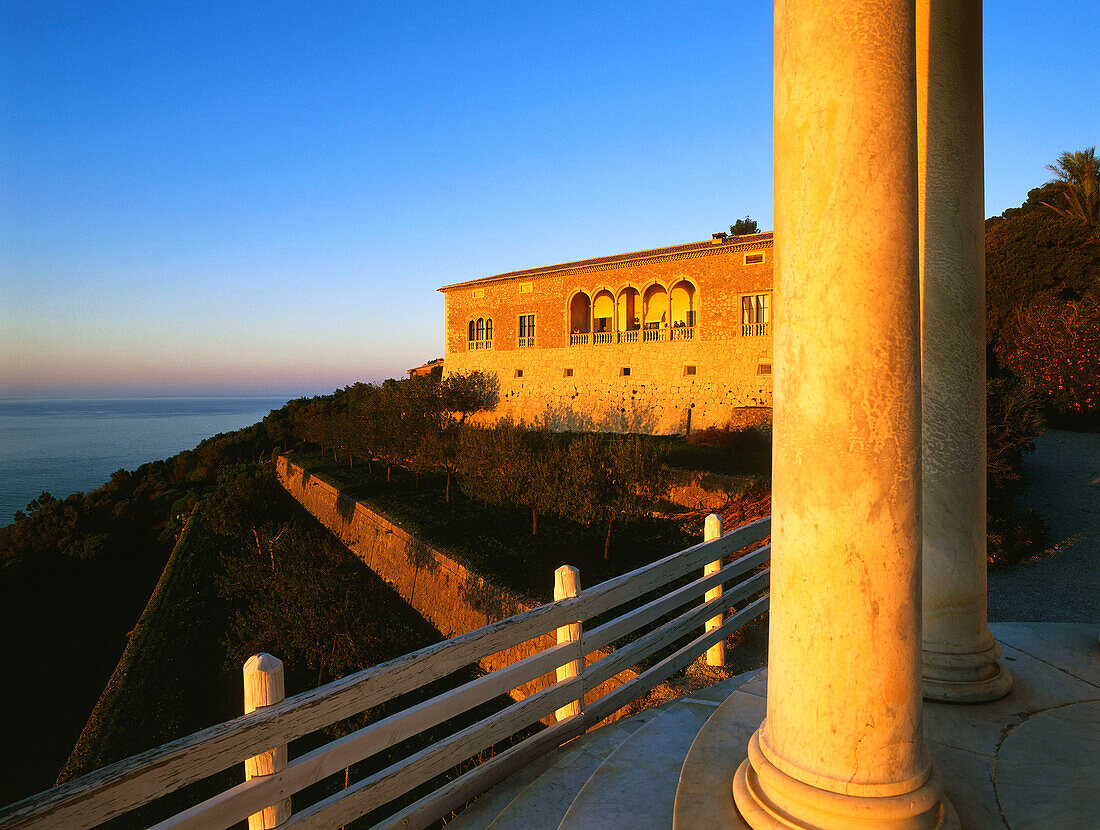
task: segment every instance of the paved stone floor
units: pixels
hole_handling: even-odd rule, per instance
[[[1002,700],[980,705],[924,703],[924,732],[927,746],[943,775],[946,791],[966,830],[1092,830],[1100,826],[1100,625],[1039,623],[1002,623],[989,626],[1004,648],[1003,660],[1015,677],[1012,692]],[[722,772],[708,774],[716,780],[731,774],[744,757],[728,757],[728,746],[742,747],[761,721],[766,693],[766,672],[762,672],[735,691],[708,722],[687,756],[676,801],[675,826],[678,830],[714,827],[746,827],[734,813],[727,786],[699,786],[698,778],[720,763]]]

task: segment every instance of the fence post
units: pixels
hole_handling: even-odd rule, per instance
[[[564,565],[555,570],[554,601],[580,596],[579,570],[575,567]],[[557,644],[580,641],[581,635],[581,621],[557,627]],[[556,678],[559,683],[580,675],[583,667],[583,656],[556,669]],[[583,693],[581,699],[575,700],[556,710],[555,719],[560,722],[580,714],[583,701]]]
[[[285,698],[284,673],[282,661],[266,653],[258,653],[249,658],[243,666],[244,688],[244,709],[245,715],[259,708],[280,702]],[[287,765],[287,746],[283,744],[245,760],[245,780],[282,771]],[[287,821],[291,813],[291,799],[288,797],[248,817],[248,830],[272,830]]]
[[[704,535],[704,542],[714,541],[722,535],[722,520],[719,515],[712,513],[705,518]],[[724,638],[706,651],[706,663],[711,666],[726,666],[725,642]],[[708,619],[705,624],[705,631],[710,632],[720,627],[723,622],[723,614]],[[720,559],[706,564],[704,570],[704,577],[717,572],[721,569],[722,563]],[[723,591],[720,584],[707,591],[704,601],[708,602],[721,596]]]

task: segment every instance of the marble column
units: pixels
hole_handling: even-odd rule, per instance
[[[852,0],[838,5],[811,0],[775,1],[775,373],[774,378],[773,549],[767,712],[733,781],[733,796],[742,817],[754,828],[951,828],[959,826],[922,739],[921,658],[920,378],[915,31],[914,0]]]
[[[1001,650],[986,626],[986,414],[982,61],[982,0],[917,0],[917,56],[919,192],[922,304],[923,514],[923,690],[925,698],[959,702],[983,702],[1008,694],[1012,684],[1011,673],[997,661]]]

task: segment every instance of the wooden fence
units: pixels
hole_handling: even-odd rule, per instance
[[[155,825],[157,829],[226,828],[357,762],[364,760],[547,674],[557,674],[558,682],[468,726],[453,732],[290,816],[278,828],[334,828],[396,802],[397,809],[374,828],[426,828],[536,757],[581,734],[646,693],[767,609],[770,547],[736,555],[770,535],[770,517],[676,553],[631,572],[583,590],[559,568],[560,599],[283,700],[119,762],[0,810],[0,828],[91,828],[195,782],[468,667],[482,658],[558,629],[558,644],[393,714],[287,762],[284,768],[249,780]],[[555,711],[561,719],[405,805],[402,798],[468,762],[483,751],[532,727]],[[622,670],[646,662],[636,678],[584,706],[584,694]],[[586,665],[585,656],[609,647],[615,650]]]

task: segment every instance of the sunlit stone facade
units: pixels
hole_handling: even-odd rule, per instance
[[[694,243],[518,271],[444,287],[445,305],[445,372],[487,371],[500,379],[500,404],[491,416],[544,421],[556,428],[669,433],[767,416],[771,403],[772,341],[772,235],[764,233]]]

